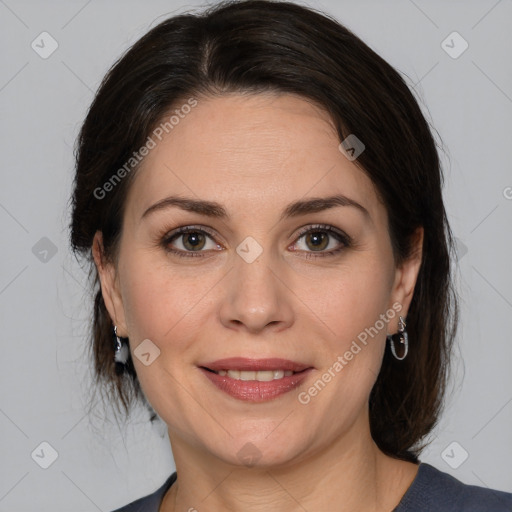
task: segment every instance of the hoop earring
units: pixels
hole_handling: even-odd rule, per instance
[[[391,335],[387,335],[387,339],[389,340],[390,348],[393,355],[397,360],[404,360],[408,353],[408,335],[406,331],[406,324],[404,319],[401,315],[399,318],[398,333]],[[403,354],[400,358],[397,354],[395,346],[395,341],[398,337],[398,342],[403,348]]]
[[[115,341],[114,348],[114,356],[115,370],[118,375],[124,372],[129,355],[129,349],[127,344],[123,342],[121,338],[117,334],[117,326],[114,326]]]

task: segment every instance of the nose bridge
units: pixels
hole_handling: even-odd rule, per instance
[[[280,271],[279,258],[274,258],[271,250],[262,247],[258,250],[253,240],[245,240],[238,247],[234,259],[234,265],[229,282],[226,300],[223,305],[221,314],[223,323],[230,326],[243,324],[247,329],[254,332],[262,329],[270,324],[283,327],[290,324],[292,316],[292,310],[282,284],[275,274]]]

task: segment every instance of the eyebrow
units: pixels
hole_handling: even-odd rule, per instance
[[[209,217],[225,220],[229,219],[229,215],[224,207],[217,202],[177,196],[170,196],[159,201],[145,210],[141,217],[141,220],[145,218],[152,213],[173,207],[177,207],[183,210],[192,212]],[[288,205],[281,214],[280,220],[296,217],[312,213],[315,213],[336,207],[345,206],[354,207],[364,214],[368,219],[372,219],[367,209],[353,199],[341,194],[336,195],[323,198],[309,198],[305,200],[299,200]]]

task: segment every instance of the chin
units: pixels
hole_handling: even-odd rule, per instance
[[[270,441],[272,434],[268,439],[263,435],[257,438],[243,437],[236,437],[231,439],[221,452],[219,452],[219,446],[214,447],[214,454],[228,464],[242,468],[263,469],[267,469],[296,464],[299,456],[305,451],[306,445],[302,448],[296,445],[288,436],[286,440],[278,437]]]

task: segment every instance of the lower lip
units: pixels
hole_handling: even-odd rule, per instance
[[[309,368],[301,372],[275,380],[262,382],[254,380],[250,381],[237,380],[227,376],[221,376],[216,373],[200,368],[203,373],[217,388],[235,398],[240,400],[254,402],[265,402],[291,391],[302,383],[313,368]]]

